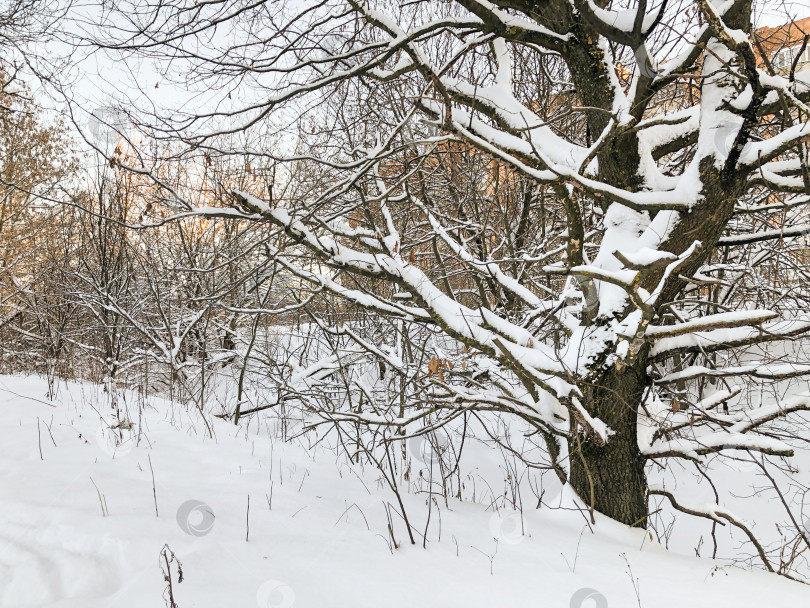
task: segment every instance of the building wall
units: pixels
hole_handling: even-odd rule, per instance
[[[810,69],[810,43],[802,52],[802,45],[806,36],[810,35],[810,16],[800,20],[772,28],[767,27],[756,30],[756,37],[775,70],[783,74],[789,72],[795,57],[800,57],[795,71]]]

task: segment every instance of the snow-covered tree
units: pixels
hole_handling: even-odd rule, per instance
[[[777,73],[760,51],[752,24],[752,0],[548,0],[362,1],[196,3],[178,1],[149,3],[149,18],[127,19],[147,8],[134,0],[101,36],[104,48],[172,58],[175,75],[221,100],[217,110],[163,115],[150,133],[186,140],[193,151],[251,153],[264,165],[319,165],[319,184],[300,197],[273,196],[273,190],[235,192],[231,208],[202,207],[174,197],[182,212],[271,224],[277,231],[263,243],[277,264],[319,293],[392,321],[402,340],[378,331],[376,341],[316,309],[312,317],[328,335],[347,341],[420,387],[408,407],[378,399],[371,408],[328,408],[329,419],[403,428],[433,428],[465,411],[494,410],[524,419],[545,442],[552,468],[593,508],[629,526],[647,526],[649,494],[671,492],[647,486],[648,465],[742,451],[789,457],[794,450],[772,424],[810,406],[810,397],[796,397],[747,407],[737,398],[749,378],[779,379],[810,373],[809,363],[751,358],[752,346],[795,339],[810,330],[810,318],[792,307],[762,308],[741,295],[753,244],[803,235],[808,226],[794,220],[809,201],[807,152],[810,88],[800,73]],[[280,133],[290,124],[301,154],[286,154],[258,145],[218,146],[223,132]],[[734,517],[717,509],[699,513],[721,522]]]

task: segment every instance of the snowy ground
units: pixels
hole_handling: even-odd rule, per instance
[[[104,397],[94,385],[61,384],[54,402],[46,400],[47,384],[36,378],[0,377],[0,607],[156,607],[164,605],[165,584],[159,563],[160,552],[167,544],[182,563],[185,580],[178,585],[173,565],[173,590],[179,607],[440,607],[512,606],[622,608],[798,606],[810,606],[810,588],[782,578],[666,551],[643,533],[599,518],[592,532],[577,510],[525,510],[526,535],[520,533],[520,517],[507,511],[494,513],[484,505],[455,501],[432,512],[427,549],[409,545],[401,519],[393,522],[400,548],[390,551],[383,502],[396,500],[374,472],[336,463],[334,455],[280,442],[257,425],[242,430],[218,420],[212,422],[215,439],[208,439],[202,419],[179,406],[151,398],[133,438],[116,450],[101,431]],[[424,531],[427,513],[424,496],[404,496],[415,527]],[[248,495],[250,499],[248,542],[246,536]],[[153,494],[153,469],[158,515]]]

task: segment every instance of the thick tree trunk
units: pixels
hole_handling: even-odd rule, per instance
[[[591,438],[579,432],[570,441],[570,483],[582,499],[597,511],[627,525],[644,528],[648,512],[647,487],[645,472],[645,461],[639,450],[637,440],[637,415],[645,384],[643,366],[637,365],[620,373],[610,370],[598,383],[587,391],[585,406],[589,412],[605,421],[615,433],[605,445],[599,445]]]

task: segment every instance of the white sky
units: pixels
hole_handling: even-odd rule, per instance
[[[759,17],[755,24],[757,26],[769,26],[771,27],[785,23],[791,20],[785,18],[787,14],[795,20],[810,16],[810,0],[755,0],[755,12]]]
[[[76,116],[82,126],[87,124],[89,113],[101,107],[120,104],[127,108],[158,109],[180,111],[184,108],[226,109],[238,100],[229,101],[224,92],[205,90],[193,92],[179,89],[161,77],[158,67],[149,62],[137,60],[113,61],[101,54],[94,54],[75,67],[73,73],[62,75],[74,83],[71,94],[77,108],[85,113],[83,117]],[[810,16],[810,0],[755,0],[755,27],[778,25],[796,19]],[[92,2],[83,5],[92,11]],[[238,101],[244,104],[245,98]]]

